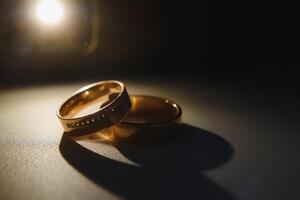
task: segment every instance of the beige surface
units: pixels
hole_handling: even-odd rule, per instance
[[[146,175],[165,168],[160,168],[160,161],[150,164],[152,172],[140,173],[146,177],[136,178],[140,174],[139,170],[148,170],[147,166],[142,165],[148,161],[138,162],[112,145],[103,144],[94,142],[82,142],[82,145],[94,152],[91,156],[100,155],[95,157],[100,172],[89,172],[96,169],[90,166],[81,167],[76,161],[76,154],[67,161],[59,148],[62,136],[62,128],[56,117],[56,110],[67,96],[86,83],[37,86],[32,87],[4,89],[0,90],[0,141],[1,145],[0,156],[0,199],[147,199],[154,196],[158,199],[169,197],[180,199],[184,197],[210,199],[208,190],[217,191],[227,199],[292,199],[299,195],[300,143],[300,136],[297,122],[300,117],[292,105],[296,103],[291,99],[286,104],[285,113],[295,113],[290,115],[282,115],[276,106],[261,102],[268,102],[262,95],[251,92],[243,96],[222,85],[211,85],[200,83],[192,88],[189,85],[174,81],[151,83],[140,81],[124,81],[130,94],[145,94],[168,97],[179,103],[183,109],[183,120],[186,124],[206,130],[224,139],[233,150],[232,158],[217,165],[197,170],[202,158],[196,157],[206,153],[201,151],[189,163],[180,163],[181,158],[184,162],[190,156],[183,153],[193,154],[193,146],[177,157],[182,171],[175,171],[165,179],[157,180],[157,184],[163,187],[153,187],[155,180],[149,180],[153,177]],[[126,175],[121,179],[123,169],[125,174],[127,169],[135,175],[133,179]],[[178,188],[169,188],[168,185],[177,185],[184,189],[180,192]],[[179,144],[188,148],[189,139]],[[117,163],[117,167],[109,169],[110,163]],[[192,176],[186,179],[185,174]],[[75,161],[74,166],[69,161]],[[132,184],[136,180],[141,182]],[[102,165],[103,160],[107,162]]]

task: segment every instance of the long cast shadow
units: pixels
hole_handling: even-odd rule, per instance
[[[219,136],[186,124],[182,124],[178,129],[175,138],[167,142],[153,145],[137,145],[121,143],[116,143],[112,144],[126,157],[139,165],[139,166],[130,165],[114,160],[105,157],[89,150],[67,136],[63,135],[60,145],[60,152],[67,162],[84,175],[102,187],[123,198],[128,199],[221,199],[225,200],[234,199],[232,195],[210,180],[202,171],[211,169],[221,165],[230,160],[232,156],[233,152],[231,145]]]

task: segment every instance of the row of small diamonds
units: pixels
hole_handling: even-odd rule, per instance
[[[67,127],[70,128],[76,128],[88,125],[91,123],[95,123],[93,122],[98,121],[105,117],[109,115],[113,112],[114,112],[114,109],[109,110],[107,113],[101,115],[100,117],[94,118],[84,121],[76,123],[67,123]]]

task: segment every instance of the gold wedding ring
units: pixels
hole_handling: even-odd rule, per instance
[[[181,122],[182,110],[180,106],[172,100],[164,98],[151,96],[137,95],[132,95],[131,98],[132,105],[131,109],[127,115],[118,123],[111,127],[113,135],[113,140],[118,140],[125,141],[131,143],[148,143],[161,141],[170,138],[174,135],[176,129]]]
[[[131,102],[124,84],[118,81],[111,80],[107,81],[104,81],[92,84],[84,87],[75,92],[73,95],[62,104],[57,113],[57,115],[61,122],[65,132],[74,137],[79,137],[87,135],[95,132],[100,130],[108,128],[121,121],[124,116],[128,113],[131,107]],[[106,103],[95,111],[91,113],[85,115],[79,116],[75,116],[79,113],[85,108],[99,100]]]

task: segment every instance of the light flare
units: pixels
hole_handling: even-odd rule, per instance
[[[36,8],[36,12],[38,19],[47,24],[56,24],[61,21],[63,16],[64,10],[62,4],[56,0],[43,0],[39,2]]]

